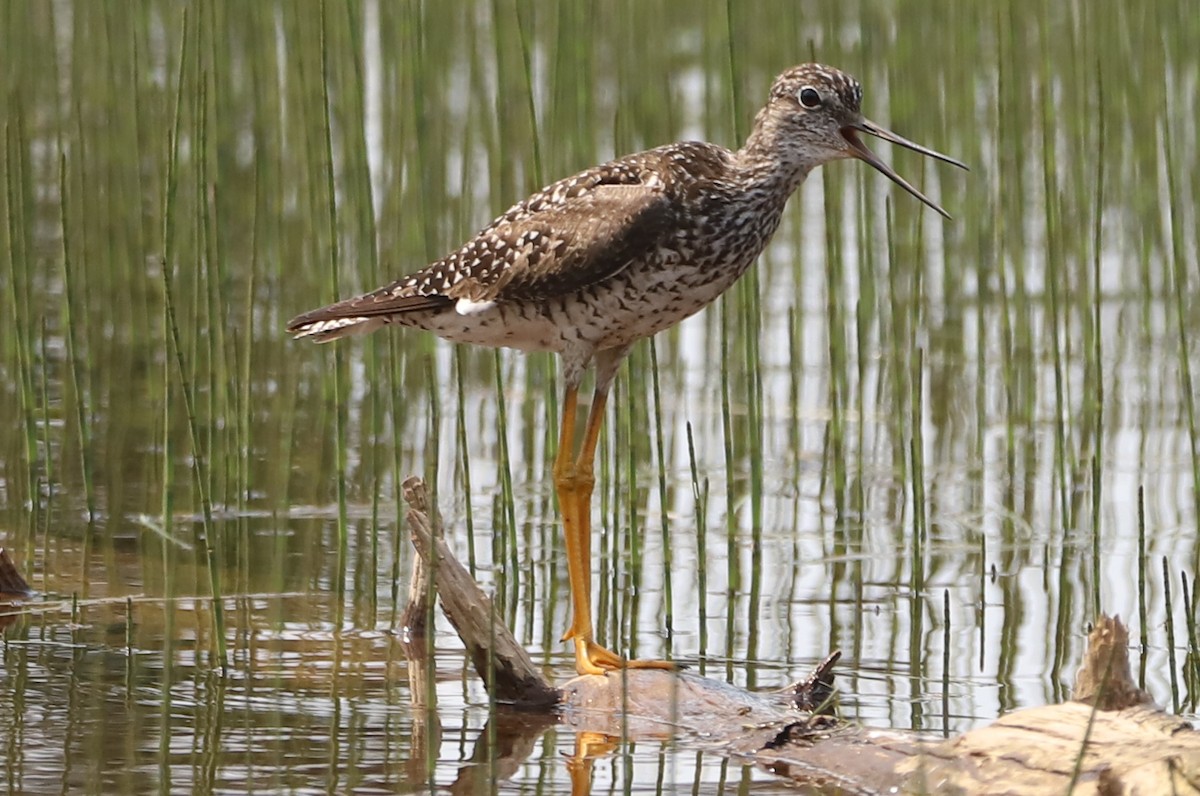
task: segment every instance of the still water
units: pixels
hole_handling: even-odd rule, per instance
[[[556,793],[567,789],[571,731],[494,713],[451,628],[438,623],[429,660],[396,633],[411,564],[397,484],[412,473],[435,483],[449,538],[553,681],[570,678],[565,567],[549,477],[560,397],[551,358],[455,348],[415,333],[389,333],[319,348],[285,339],[288,317],[424,265],[540,184],[621,153],[687,137],[737,145],[777,71],[814,55],[861,78],[867,116],[972,165],[961,175],[879,145],[878,153],[956,217],[945,223],[862,164],[840,163],[816,172],[794,199],[764,260],[724,301],[634,351],[616,386],[600,455],[594,541],[600,639],[630,655],[679,658],[708,675],[753,688],[782,687],[838,647],[842,715],[867,725],[956,733],[1068,693],[1089,620],[1099,608],[1130,622],[1135,668],[1158,703],[1194,716],[1197,694],[1184,669],[1200,553],[1200,461],[1195,416],[1200,277],[1199,30],[1188,2],[1153,2],[1114,12],[1014,0],[998,4],[854,3],[382,3],[11,3],[3,8],[4,223],[0,236],[0,540],[38,595],[0,614],[0,740],[7,793],[453,792]],[[595,763],[592,792],[772,792],[772,777],[691,749],[686,741],[627,745]],[[433,666],[437,709],[414,710],[411,676]]]

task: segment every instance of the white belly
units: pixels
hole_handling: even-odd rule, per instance
[[[598,350],[620,348],[669,328],[702,309],[726,291],[745,269],[723,269],[719,279],[706,278],[694,267],[673,265],[653,272],[629,273],[568,296],[533,302],[500,302],[484,310],[461,314],[452,305],[445,310],[402,316],[396,319],[398,323],[428,330],[450,341],[493,347],[505,347],[528,351],[563,351],[582,347]]]

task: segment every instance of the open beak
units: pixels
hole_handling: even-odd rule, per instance
[[[869,121],[863,119],[855,123],[841,128],[840,132],[847,142],[853,156],[863,160],[921,201],[947,219],[952,218],[948,213],[900,176],[865,145],[858,134],[865,133],[896,144],[919,153],[967,170],[967,166],[962,162],[915,143]]]

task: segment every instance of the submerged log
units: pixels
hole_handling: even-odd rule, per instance
[[[549,683],[494,610],[492,603],[433,530],[422,482],[411,478],[404,484],[413,543],[434,578],[439,603],[465,644],[477,672],[497,702],[544,714],[557,712],[560,722],[578,731],[580,753],[567,764],[575,785],[587,782],[587,757],[610,750],[618,739],[673,740],[758,766],[794,783],[831,792],[866,794],[906,792],[1132,794],[1171,793],[1200,795],[1200,734],[1186,722],[1161,712],[1131,681],[1127,656],[1128,633],[1118,620],[1101,616],[1092,633],[1072,703],[1017,711],[987,726],[946,741],[911,732],[863,728],[827,714],[837,653],[830,655],[808,679],[777,693],[752,692],[685,671],[629,670],[574,678],[558,688]],[[531,749],[533,744],[517,744],[513,749]],[[517,723],[537,728],[542,723]]]

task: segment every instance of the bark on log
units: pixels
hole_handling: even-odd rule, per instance
[[[917,789],[929,792],[1000,793],[1142,794],[1146,795],[1200,793],[1200,736],[1188,722],[1158,710],[1133,682],[1128,667],[1128,632],[1118,619],[1101,616],[1092,631],[1071,703],[1018,710],[988,726],[922,749],[922,755],[902,764],[898,770]]]
[[[498,701],[559,714],[560,721],[578,731],[584,751],[611,748],[593,739],[673,740],[760,766],[789,781],[822,791],[861,794],[909,792],[971,794],[1011,793],[1140,794],[1176,793],[1200,796],[1200,735],[1190,724],[1156,709],[1133,683],[1129,673],[1126,631],[1118,620],[1101,616],[1092,633],[1072,703],[1016,711],[992,724],[947,741],[909,732],[862,728],[817,711],[828,699],[834,653],[807,680],[778,693],[755,693],[684,671],[630,670],[575,678],[557,689],[548,683],[493,609],[491,602],[431,528],[429,518],[410,501],[409,519],[414,544],[435,578],[439,603],[464,642],[478,673]],[[583,752],[567,764],[575,785],[588,781]],[[424,485],[414,478],[406,482],[406,495],[419,496]],[[506,749],[531,749],[533,745],[508,742]],[[517,724],[537,728],[538,722]]]
[[[490,598],[486,596],[443,541],[435,536],[432,524],[426,511],[427,491],[422,479],[410,478],[404,482],[403,493],[410,507],[407,514],[412,540],[431,577],[443,611],[464,642],[475,669],[496,701],[531,708],[549,708],[559,704],[560,692],[547,682],[522,646],[517,642],[494,607]]]
[[[409,695],[413,718],[411,752],[404,764],[406,777],[411,783],[429,782],[433,773],[442,736],[436,689],[436,663],[432,629],[434,584],[429,567],[421,555],[414,557],[409,587],[408,603],[399,618],[399,643],[408,662]],[[410,478],[403,485],[405,501],[429,521],[431,535],[439,539],[443,537],[439,512],[430,503],[424,483]]]

